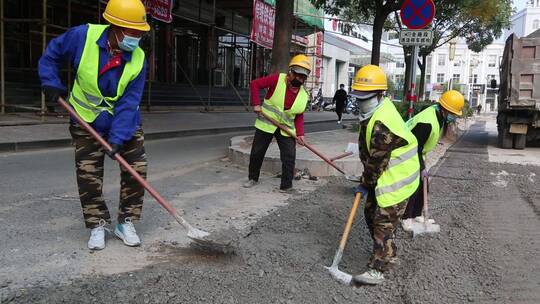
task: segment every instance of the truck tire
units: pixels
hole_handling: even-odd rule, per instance
[[[512,149],[513,145],[513,135],[509,133],[509,127],[504,126],[506,127],[502,128],[499,128],[498,133],[498,139],[499,147],[503,149]]]
[[[513,137],[514,141],[513,144],[513,148],[521,150],[525,148],[526,144],[526,134],[514,134]]]

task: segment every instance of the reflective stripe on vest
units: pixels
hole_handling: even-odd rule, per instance
[[[98,85],[99,60],[100,52],[97,42],[103,33],[109,26],[89,24],[84,47],[81,57],[73,87],[70,96],[69,101],[82,119],[89,123],[93,122],[102,111],[106,111],[113,115],[114,104],[120,98],[131,81],[137,77],[143,68],[145,55],[142,49],[138,48],[134,50],[130,61],[125,64],[122,74],[119,80],[117,89],[116,96],[112,97],[104,97],[101,92]]]
[[[405,140],[407,144],[391,151],[390,160],[387,167],[378,179],[375,192],[377,203],[380,207],[385,208],[399,203],[410,197],[416,190],[419,185],[419,173],[420,168],[417,150],[417,140],[410,130],[407,128],[400,115],[391,101],[386,97],[370,119],[366,131],[366,143],[370,154],[371,138],[375,121],[380,121],[394,134]]]
[[[431,131],[429,136],[424,145],[423,149],[423,153],[424,160],[427,153],[433,150],[437,144],[440,137],[441,128],[439,122],[437,118],[437,113],[438,105],[434,105],[425,109],[407,121],[407,127],[411,130],[419,123],[431,124]]]
[[[262,112],[286,127],[294,134],[296,134],[295,124],[294,122],[296,115],[303,113],[307,107],[308,97],[307,93],[303,87],[301,87],[293,104],[289,110],[284,110],[285,101],[285,97],[287,86],[285,76],[286,78],[286,73],[280,73],[275,89],[272,95],[269,99],[265,99],[262,105]],[[273,134],[276,131],[277,127],[275,126],[261,115],[255,122],[255,127],[264,132]],[[281,131],[282,136],[289,136],[285,132]]]

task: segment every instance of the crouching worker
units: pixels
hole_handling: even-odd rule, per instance
[[[418,155],[420,163],[421,177],[420,183],[416,192],[410,197],[402,222],[402,226],[405,231],[411,231],[413,227],[414,221],[422,223],[425,221],[422,215],[424,197],[423,192],[423,187],[424,179],[428,177],[428,171],[425,165],[426,155],[435,148],[444,129],[448,124],[454,122],[457,116],[461,116],[464,103],[464,98],[462,94],[455,90],[451,90],[444,93],[440,98],[438,103],[425,109],[407,121],[407,125],[417,139],[418,145]],[[434,223],[433,219],[429,219],[430,223]]]
[[[244,183],[244,187],[250,188],[258,184],[261,167],[267,150],[274,136],[280,149],[280,157],[282,165],[280,192],[288,192],[292,190],[296,155],[296,143],[302,145],[304,141],[304,118],[303,114],[306,108],[309,96],[303,86],[311,71],[311,65],[307,56],[301,54],[293,57],[290,62],[288,73],[273,74],[266,77],[253,80],[250,85],[252,110],[259,115],[255,123],[255,132],[250,157],[248,182]],[[263,116],[261,112],[272,118],[297,136],[297,142],[285,132],[281,130]],[[259,92],[262,88],[267,90],[264,102],[260,105]]]
[[[373,251],[367,266],[368,270],[362,274],[354,276],[353,281],[357,284],[368,284],[373,285],[382,283],[384,279],[383,273],[388,270],[395,261],[397,249],[394,241],[396,228],[405,210],[407,201],[417,188],[419,183],[419,165],[416,139],[407,127],[394,105],[383,93],[387,88],[387,78],[380,66],[368,65],[360,69],[356,74],[352,88],[351,96],[356,98],[360,112],[360,131],[359,136],[360,158],[364,168],[359,187],[355,187],[355,193],[360,193],[366,198],[364,210],[365,219],[373,241]]]

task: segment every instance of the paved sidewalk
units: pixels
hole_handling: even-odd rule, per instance
[[[242,131],[252,130],[255,117],[253,113],[244,112],[224,113],[176,112],[159,113],[143,112],[142,117],[146,140],[222,133]],[[13,116],[3,116],[1,120],[4,124],[0,124],[0,152],[11,152],[32,149],[68,146],[72,142],[68,130],[68,118],[47,118],[46,122],[37,124],[35,119],[22,116]],[[321,122],[336,121],[336,114],[332,112],[305,112],[305,124],[312,124]],[[355,116],[344,114],[344,120],[354,120]]]

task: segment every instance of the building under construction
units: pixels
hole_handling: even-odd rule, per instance
[[[158,4],[170,6],[171,20],[161,21],[149,14],[152,29],[140,44],[146,52],[149,65],[146,89],[142,105],[150,106],[203,106],[206,110],[215,106],[238,105],[248,105],[248,87],[251,79],[268,73],[271,53],[271,48],[262,46],[252,39],[255,5],[263,5],[271,8],[276,6],[273,0],[144,0],[147,7]],[[104,23],[102,15],[108,1],[102,0],[0,0],[1,6],[1,104],[2,112],[31,110],[45,113],[47,108],[42,99],[37,71],[37,63],[48,41],[61,34],[71,27],[86,23]],[[308,0],[295,0],[295,19],[293,23],[292,53],[303,52],[315,54],[316,46],[309,46],[306,36],[323,30],[322,12],[314,8]],[[62,71],[65,84],[69,87],[73,79],[73,72],[67,64]]]

